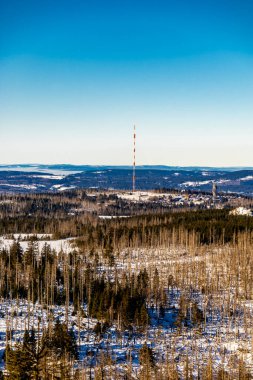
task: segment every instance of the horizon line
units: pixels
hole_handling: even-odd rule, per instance
[[[0,163],[0,167],[6,167],[11,166],[9,167],[24,166],[47,166],[45,167],[54,166],[71,166],[76,167],[80,166],[97,167],[113,167],[132,168],[132,164],[88,164],[84,163],[80,164],[68,163],[35,163],[37,162],[28,163],[24,162],[26,163]],[[223,165],[221,164],[220,166],[216,165],[203,165],[199,164],[199,165],[195,164],[191,165],[181,165],[155,164],[140,164],[135,166],[137,167],[135,168],[142,167],[157,167],[180,168],[214,168],[221,169],[219,168],[237,169],[244,168],[253,169],[253,165]]]

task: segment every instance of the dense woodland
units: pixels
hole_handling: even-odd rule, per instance
[[[6,348],[3,356],[4,366],[2,377],[13,379],[195,379],[252,379],[253,307],[253,217],[229,216],[229,209],[151,212],[136,216],[102,220],[97,217],[96,204],[87,199],[85,193],[71,195],[53,195],[49,197],[42,195],[2,196],[0,204],[0,235],[11,240],[14,234],[49,234],[49,240],[39,249],[39,237],[22,235],[7,246],[0,246],[0,296],[2,300],[10,300],[14,305],[24,302],[28,305],[26,328],[20,341],[13,341],[15,315],[19,312],[16,306],[6,315],[1,315],[6,321]],[[50,246],[50,240],[73,237],[71,252],[57,251]],[[113,349],[115,341],[123,347],[123,341],[127,340],[127,353],[122,367]],[[240,343],[240,350],[230,353],[224,341],[228,336]],[[33,311],[36,306],[46,313],[47,323],[43,325]],[[94,336],[95,341],[93,349],[81,350],[82,344]],[[210,348],[204,350],[199,348],[200,339],[210,339]],[[53,314],[57,307],[64,311],[61,323]],[[84,213],[73,213],[81,204],[86,204],[88,211]],[[176,346],[183,343],[186,350],[179,354]],[[29,240],[26,249],[21,248],[23,240]],[[215,359],[218,354],[223,358],[218,365]],[[141,339],[142,344],[135,346],[136,339]]]
[[[52,214],[55,218],[50,218],[50,211],[47,217],[39,212],[34,214],[30,213],[26,214],[20,216],[16,214],[13,216],[7,212],[0,220],[0,233],[6,235],[14,233],[33,233],[52,234],[54,238],[80,237],[79,244],[83,240],[86,248],[105,248],[109,245],[114,249],[128,247],[166,246],[172,243],[183,243],[191,239],[195,239],[197,243],[204,244],[234,242],[240,233],[244,232],[251,233],[253,229],[253,222],[252,218],[246,218],[242,216],[233,216],[229,215],[229,209],[216,210],[197,210],[193,212],[187,212],[183,211],[140,215],[136,217],[124,218],[118,218],[104,221],[99,219],[94,215],[62,215],[52,209]]]

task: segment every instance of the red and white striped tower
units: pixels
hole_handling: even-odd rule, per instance
[[[134,193],[135,189],[136,173],[136,129],[134,125],[133,143],[133,171],[132,186],[132,190]]]

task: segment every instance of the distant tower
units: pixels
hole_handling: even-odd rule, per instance
[[[132,186],[132,190],[134,193],[135,189],[136,175],[136,129],[134,125],[133,143],[133,169]]]
[[[217,198],[217,185],[214,181],[212,188],[212,194],[214,199]]]

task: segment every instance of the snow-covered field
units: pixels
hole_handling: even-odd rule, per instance
[[[183,200],[184,196],[172,193],[159,193],[152,191],[137,191],[133,192],[121,192],[117,193],[118,198],[136,202],[142,201],[140,202],[150,202],[151,200],[155,200],[163,198],[166,199],[170,199],[177,198],[181,197]]]
[[[54,251],[58,253],[62,251],[69,253],[70,252],[74,249],[72,244],[74,239],[75,238],[69,238],[57,240],[51,240],[52,235],[35,234],[15,234],[9,237],[7,236],[0,236],[0,249],[5,248],[10,248],[14,241],[19,241],[19,242],[21,246],[24,251],[27,249],[30,242],[32,238],[36,238],[37,236],[36,244],[37,242],[39,253],[42,249],[45,245],[46,244],[50,246],[52,250],[56,250]]]

